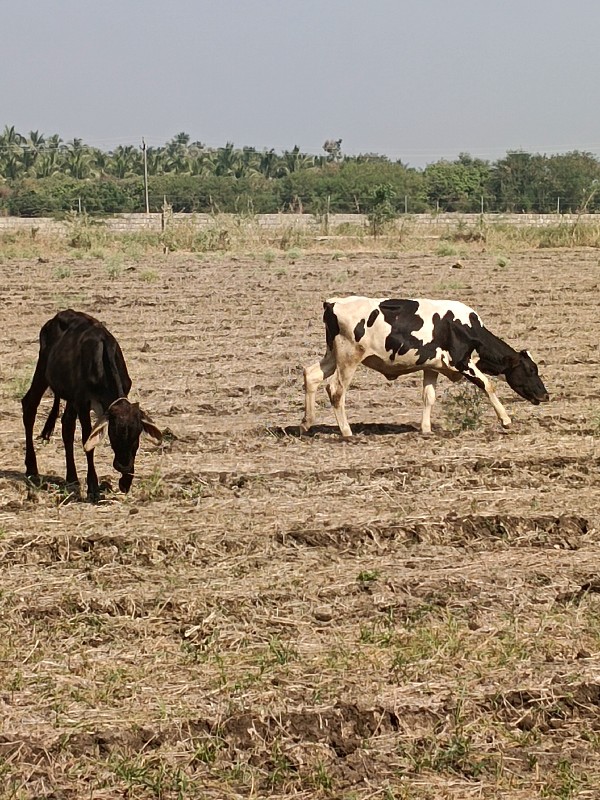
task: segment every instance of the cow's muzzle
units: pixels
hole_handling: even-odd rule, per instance
[[[531,401],[534,405],[538,405],[542,403],[548,402],[550,398],[548,393],[543,394],[536,397]]]
[[[122,492],[127,493],[132,485],[134,474],[132,466],[126,466],[122,464],[116,459],[113,462],[113,466],[115,470],[121,473],[121,477],[119,480],[119,487]]]
[[[128,493],[133,481],[133,473],[124,473],[119,480],[119,487],[120,491],[124,493]]]

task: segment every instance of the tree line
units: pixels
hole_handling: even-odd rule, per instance
[[[486,161],[464,153],[454,160],[439,160],[420,169],[372,152],[351,157],[342,152],[342,140],[326,140],[321,155],[304,154],[297,146],[282,152],[235,146],[229,142],[218,148],[208,147],[182,131],[161,147],[121,145],[108,152],[85,144],[80,138],[65,142],[57,135],[46,136],[36,131],[23,135],[7,125],[0,135],[0,213],[23,216],[61,215],[78,207],[93,215],[145,211],[146,176],[150,211],[160,211],[166,203],[176,212],[274,213],[278,212],[335,213],[371,213],[383,195],[392,213],[451,212],[597,212],[600,206],[600,161],[591,153],[575,151],[564,154],[546,155],[511,150],[498,161]]]

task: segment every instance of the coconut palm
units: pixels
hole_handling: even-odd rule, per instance
[[[258,169],[263,176],[267,178],[273,178],[277,177],[280,163],[280,160],[273,148],[269,150],[264,150],[260,155]]]
[[[45,139],[44,145],[39,147],[39,155],[34,164],[33,171],[36,178],[41,178],[48,177],[61,171],[61,150],[62,140],[56,133]]]
[[[314,166],[314,157],[301,153],[299,148],[296,144],[291,151],[284,151],[281,166],[279,172],[281,175],[285,175],[297,172]]]
[[[206,151],[200,151],[190,157],[189,163],[190,175],[199,176],[203,177],[214,174],[215,166],[215,160],[212,151],[204,150]]]
[[[120,144],[110,155],[111,156],[108,162],[108,172],[118,178],[123,178],[142,173],[142,161],[140,151],[132,145],[121,146]]]
[[[235,149],[233,142],[227,142],[225,146],[216,150],[215,165],[214,171],[216,176],[235,176],[236,172],[240,170],[242,162],[240,155],[240,151]]]
[[[261,155],[252,147],[243,147],[240,153],[239,163],[235,177],[250,177],[260,175]]]
[[[165,170],[166,157],[164,148],[147,147],[146,154],[148,174],[152,176],[164,174]]]
[[[34,166],[39,158],[45,143],[45,137],[37,131],[30,131],[29,135],[22,143],[22,165],[24,174],[35,174]]]
[[[184,132],[180,132],[173,137],[165,146],[166,157],[165,162],[165,171],[180,174],[188,174],[190,171],[190,151],[189,147],[190,135]]]
[[[82,140],[75,137],[72,141],[67,143],[63,163],[65,173],[74,178],[83,179],[93,177],[96,172],[93,165],[93,156],[89,148],[83,144]]]
[[[4,131],[0,135],[0,174],[4,177],[10,179],[16,179],[23,171],[23,144],[25,140],[23,136],[17,132],[14,126],[5,125]]]

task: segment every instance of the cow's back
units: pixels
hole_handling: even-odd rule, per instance
[[[426,367],[441,369],[450,360],[445,356],[448,345],[450,328],[455,325],[464,330],[472,330],[473,326],[481,327],[481,323],[475,311],[460,301],[419,298],[370,298],[356,295],[343,298],[330,298],[325,304],[325,320],[328,348],[333,350],[335,338],[338,334],[348,343],[352,343],[365,365],[384,373],[389,379],[403,373]]]
[[[107,389],[120,396],[126,396],[131,388],[131,383],[121,349],[115,338],[101,322],[86,313],[69,309],[60,312],[43,327],[40,336],[41,351],[45,352],[47,366],[46,373],[49,385],[54,392],[64,399],[78,402],[83,399],[88,399]]]

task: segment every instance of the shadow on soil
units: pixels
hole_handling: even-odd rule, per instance
[[[334,436],[341,439],[340,431],[337,425],[324,425],[320,424],[314,426],[307,432],[302,431],[299,425],[281,426],[275,426],[267,428],[268,433],[279,438],[290,437],[300,438],[303,437],[311,438],[319,434],[324,434]],[[351,426],[355,435],[375,436],[394,435],[412,433],[420,431],[416,426],[403,424],[357,423]]]
[[[115,493],[109,480],[102,480],[99,486],[100,494],[92,500],[82,491],[80,483],[67,483],[65,479],[56,475],[41,475],[33,479],[23,472],[15,470],[0,470],[0,480],[4,479],[26,485],[28,493],[40,491],[44,491],[50,494],[59,493],[64,496],[64,501],[79,501],[98,502],[104,499],[106,493],[111,494]]]
[[[23,483],[29,484],[31,483],[30,479],[26,476],[24,472],[15,470],[0,470],[0,479],[4,479],[11,480]],[[43,480],[50,482],[60,482],[60,478],[53,476],[49,476]]]

